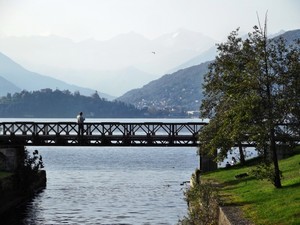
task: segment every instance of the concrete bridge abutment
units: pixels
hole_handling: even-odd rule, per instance
[[[200,171],[203,172],[208,172],[212,171],[217,170],[218,166],[217,164],[212,157],[204,155],[201,155],[200,158]]]
[[[215,160],[217,156],[217,151],[216,149],[212,155],[208,154],[204,154],[200,152],[200,171],[203,172],[208,172],[213,171],[218,169],[218,165],[216,161]]]
[[[25,146],[19,145],[17,146],[0,146],[0,170],[2,171],[13,172],[17,170],[19,168],[24,165],[25,151]]]

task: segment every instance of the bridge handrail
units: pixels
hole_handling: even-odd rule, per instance
[[[75,122],[33,122],[21,121],[19,122],[0,122],[0,143],[3,143],[12,145],[16,143],[26,143],[23,145],[91,145],[125,145],[129,146],[133,145],[164,146],[196,146],[200,144],[197,136],[202,127],[208,124],[207,122],[88,122],[84,123],[84,134],[79,136],[78,129],[78,124]],[[296,141],[300,142],[300,137],[291,135],[287,137],[279,133],[276,137],[278,141]],[[281,124],[278,126],[284,134],[289,131],[288,124]],[[243,145],[255,145],[255,143],[248,142]]]
[[[85,122],[84,125],[85,134],[89,135],[110,134],[116,133],[125,135],[138,133],[151,134],[151,135],[160,134],[177,135],[175,134],[182,133],[193,134],[197,133],[202,126],[208,124],[204,122],[189,122],[185,123],[175,122],[131,122]],[[75,134],[78,130],[76,122],[26,122],[23,121],[19,122],[0,122],[0,135],[50,135],[48,134],[64,135]]]

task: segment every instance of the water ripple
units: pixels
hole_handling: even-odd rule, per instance
[[[68,224],[93,225],[97,224],[106,225],[148,225],[165,225],[176,224],[179,218],[186,214],[186,204],[180,184],[184,181],[189,180],[191,174],[198,165],[198,159],[195,148],[119,148],[64,148],[44,148],[40,149],[46,167],[48,179],[47,188],[27,204],[21,224],[20,220],[15,224],[33,225]]]

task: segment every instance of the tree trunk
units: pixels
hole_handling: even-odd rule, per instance
[[[272,159],[274,167],[274,185],[276,188],[280,188],[282,187],[281,183],[281,179],[278,160],[276,149],[275,137],[274,133],[274,129],[272,129],[270,134],[271,140],[270,139],[271,143],[270,148],[272,156]]]
[[[238,142],[239,153],[240,157],[240,163],[241,165],[245,165],[245,157],[243,149],[242,144],[241,142]]]

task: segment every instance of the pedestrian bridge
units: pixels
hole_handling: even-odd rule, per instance
[[[208,123],[205,122],[120,122],[90,122],[84,123],[83,133],[81,136],[78,131],[78,124],[73,122],[0,122],[0,145],[13,146],[19,145],[28,146],[198,146],[198,141],[197,136],[201,128]]]

